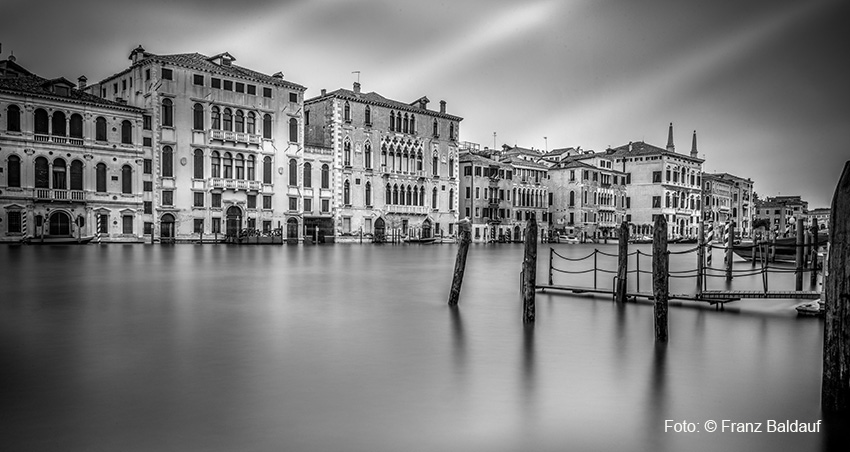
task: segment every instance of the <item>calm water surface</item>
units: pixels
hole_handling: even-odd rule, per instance
[[[796,318],[793,300],[755,300],[732,303],[722,313],[702,304],[685,302],[670,309],[670,343],[665,347],[654,345],[652,305],[637,302],[618,307],[607,298],[538,293],[536,325],[524,328],[520,318],[518,276],[522,255],[521,245],[471,246],[459,309],[446,306],[456,249],[455,245],[279,247],[90,245],[0,247],[0,347],[3,377],[0,428],[4,450],[121,451],[334,451],[765,450],[821,450],[829,440],[829,434],[664,433],[665,420],[763,422],[770,419],[816,422],[820,417],[822,319]],[[593,246],[554,245],[558,251],[573,257],[589,253]],[[538,279],[545,282],[549,246],[540,247]],[[574,279],[557,274],[555,283],[593,284],[590,274]],[[671,269],[693,268],[693,256],[678,257]],[[761,279],[735,280],[734,288],[759,288]],[[771,288],[793,288],[793,277],[771,282]],[[694,283],[676,280],[674,291],[683,292]],[[599,285],[610,285],[610,275],[599,275]],[[723,288],[723,282],[712,281],[709,288]]]

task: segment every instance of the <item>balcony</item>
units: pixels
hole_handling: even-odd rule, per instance
[[[241,143],[257,145],[261,144],[261,139],[260,135],[241,132],[226,131],[215,129],[210,129],[209,132],[210,139],[226,142]]]
[[[391,213],[417,214],[426,215],[428,212],[428,208],[424,206],[395,205],[391,205],[387,207],[387,211]]]
[[[67,190],[59,189],[37,188],[34,191],[34,200],[39,201],[59,201],[82,202],[86,202],[85,192],[81,190]]]
[[[225,178],[209,178],[207,189],[219,189],[241,191],[260,191],[262,185],[260,181],[252,180],[224,179]]]
[[[612,205],[599,205],[598,208],[599,211],[608,211],[612,212],[616,211],[616,208]]]

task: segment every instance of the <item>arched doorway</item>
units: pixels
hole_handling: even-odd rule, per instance
[[[64,236],[66,237],[71,236],[71,226],[70,228],[71,221],[70,216],[64,212],[53,212],[48,219],[48,236]]]
[[[242,223],[242,213],[240,208],[236,206],[230,206],[226,211],[226,235],[232,237],[237,237],[241,229]]]
[[[162,216],[160,222],[160,239],[173,239],[175,236],[175,226],[174,228],[175,219],[172,214],[167,213]]]
[[[297,242],[298,236],[298,220],[295,218],[289,218],[286,223],[286,229],[287,231],[286,236],[289,243]]]
[[[518,241],[521,240],[521,230],[518,224],[514,229],[513,239],[514,241]]]
[[[432,227],[430,219],[425,219],[422,225],[421,232],[421,238],[426,239],[431,238],[432,236]]]
[[[385,240],[386,229],[385,222],[382,218],[378,218],[375,222],[374,228],[375,226],[374,240],[372,241],[379,242],[384,242]]]

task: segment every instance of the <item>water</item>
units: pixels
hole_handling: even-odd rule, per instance
[[[326,451],[785,450],[821,450],[831,440],[828,433],[664,433],[665,420],[708,421],[764,422],[768,419],[814,422],[820,419],[822,319],[797,318],[791,300],[754,300],[731,303],[722,313],[704,304],[684,302],[670,308],[670,343],[665,347],[654,344],[652,307],[645,303],[613,304],[609,298],[538,293],[535,326],[521,324],[518,285],[522,245],[471,246],[459,309],[446,306],[456,249],[455,245],[276,247],[90,245],[1,247],[0,347],[4,384],[0,388],[2,450],[123,451],[197,450],[214,451]],[[545,283],[549,247],[541,245],[538,278]],[[556,245],[558,251],[574,256],[587,254],[593,247]],[[692,256],[676,257],[671,269],[691,268]],[[760,278],[732,283],[760,288]],[[593,284],[588,274],[578,282]],[[610,286],[610,275],[598,280]]]

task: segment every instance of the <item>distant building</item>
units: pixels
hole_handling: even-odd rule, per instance
[[[767,197],[756,206],[756,213],[754,221],[757,220],[766,221],[768,225],[767,231],[780,236],[787,236],[794,235],[796,230],[796,220],[801,217],[806,217],[808,210],[808,202],[803,200],[800,196],[778,196],[774,197]]]
[[[460,216],[469,218],[472,222],[472,241],[510,241],[517,237],[512,228],[514,222],[512,214],[513,169],[510,165],[473,152],[461,150],[460,159]]]
[[[626,174],[627,184],[627,215],[630,215],[633,233],[647,235],[651,233],[655,219],[660,215],[665,215],[668,225],[668,233],[672,235],[693,237],[697,236],[702,215],[701,202],[701,180],[703,160],[697,157],[696,136],[694,131],[693,144],[690,155],[676,153],[673,141],[673,129],[671,122],[668,135],[668,143],[666,149],[639,141],[605,151],[614,159],[614,169]]]
[[[26,238],[37,240],[41,238],[71,239],[98,235],[103,242],[140,242],[149,231],[150,205],[143,196],[143,176],[149,165],[144,158],[142,135],[142,110],[85,93],[85,77],[79,77],[79,87],[64,78],[46,79],[32,73],[18,64],[13,56],[0,63],[0,194],[0,242],[16,242]]]
[[[735,221],[736,235],[746,237],[752,236],[753,200],[753,184],[752,180],[739,177],[726,173],[718,173],[712,174],[704,173],[703,178],[703,194],[704,202],[703,206],[704,220],[714,226],[718,231],[727,221]]]
[[[141,177],[144,185],[144,200],[153,206],[145,215],[145,222],[153,225],[151,232],[157,240],[197,240],[214,236],[235,236],[247,229],[269,232],[273,229],[285,230],[286,237],[293,240],[300,238],[302,219],[300,170],[303,160],[302,111],[304,86],[285,80],[281,72],[270,76],[234,64],[235,58],[226,52],[211,57],[196,53],[161,55],[147,52],[140,45],[129,54],[130,67],[87,87],[87,91],[104,99],[144,109],[141,137],[143,144],[144,171]]]
[[[309,150],[305,157],[305,165],[309,165],[315,176],[327,166],[331,183],[329,188],[305,194],[316,201],[311,203],[312,210],[305,210],[305,222],[327,230],[330,218],[334,236],[372,235],[378,242],[391,233],[412,237],[428,237],[455,234],[455,224],[458,220],[458,141],[460,117],[446,113],[446,103],[441,100],[439,111],[428,109],[429,98],[423,96],[410,104],[386,98],[375,92],[362,93],[360,83],[354,83],[353,90],[341,89],[330,92],[322,91],[321,95],[305,101],[306,144]],[[327,202],[331,204],[328,211],[324,210]]]
[[[831,208],[816,208],[808,211],[807,216],[807,223],[810,227],[814,224],[814,220],[817,220],[818,225],[820,229],[828,229],[830,225],[831,212]]]
[[[508,164],[513,168],[512,191],[512,204],[514,216],[512,237],[516,239],[524,239],[525,231],[532,214],[534,215],[538,224],[538,233],[541,238],[548,237],[551,231],[548,215],[549,207],[548,166],[538,162],[542,153],[538,151],[517,147],[504,146],[498,158],[500,162]]]

